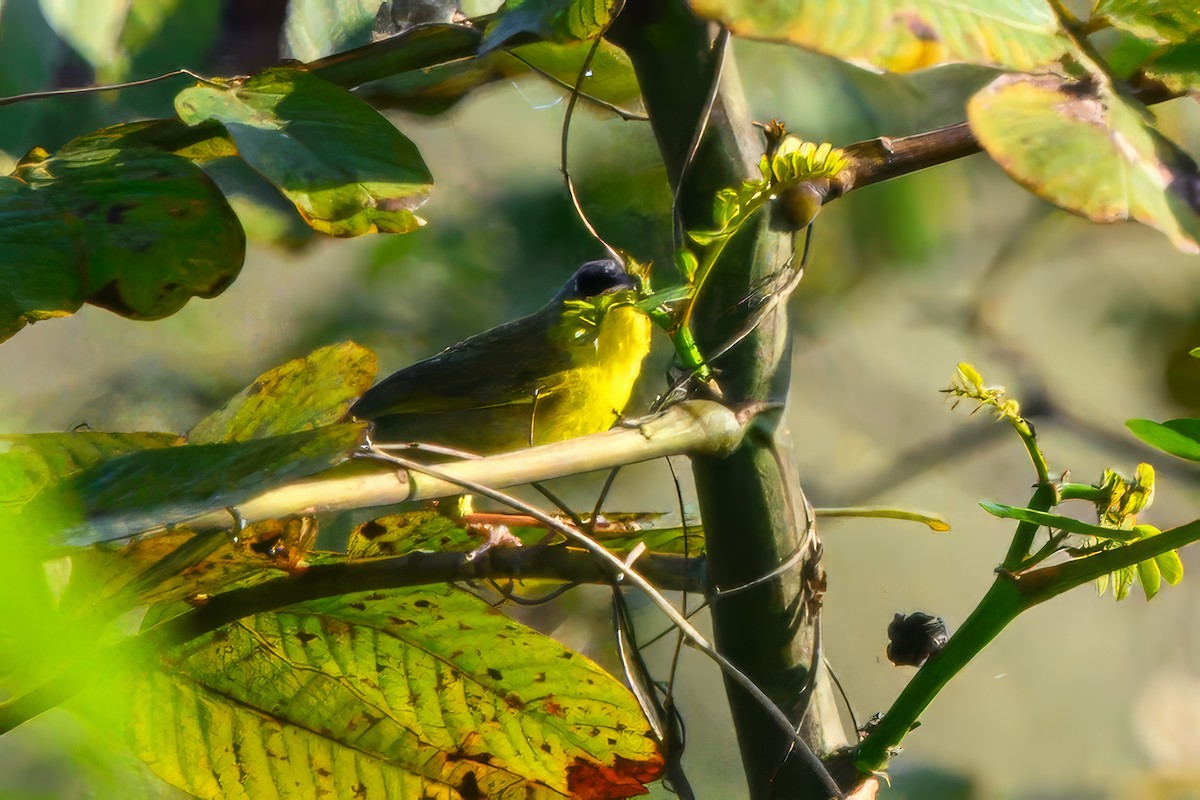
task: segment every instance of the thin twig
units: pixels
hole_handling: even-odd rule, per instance
[[[0,97],[0,107],[22,102],[46,99],[61,96],[69,96],[122,90],[151,84],[172,78],[186,75],[198,81],[211,84],[211,80],[186,69],[179,69],[149,78],[114,84],[97,85],[88,87],[79,87],[31,92],[5,97]]]
[[[595,40],[584,60],[575,84],[572,88],[564,115],[560,144],[560,168],[567,191],[578,216],[592,237],[602,245],[610,258],[623,265],[625,261],[620,255],[598,232],[584,211],[569,171],[568,158],[569,130],[575,107],[579,98],[583,82],[590,73],[590,66],[608,26]],[[613,16],[615,18],[620,9],[617,9]]]

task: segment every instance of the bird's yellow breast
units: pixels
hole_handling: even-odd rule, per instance
[[[595,332],[581,331],[576,341],[570,343],[571,365],[536,401],[533,413],[533,444],[540,444],[572,438],[606,430],[614,424],[626,407],[650,347],[651,323],[648,317],[632,305],[620,304],[607,308]]]

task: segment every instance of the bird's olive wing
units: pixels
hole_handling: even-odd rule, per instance
[[[362,419],[376,419],[389,415],[414,414],[491,407],[532,402],[535,394],[553,390],[561,380],[560,374],[570,367],[570,354],[552,335],[553,324],[561,317],[557,309],[546,308],[534,314],[505,324],[464,340],[436,355],[396,372],[367,392],[350,410],[353,415]]]

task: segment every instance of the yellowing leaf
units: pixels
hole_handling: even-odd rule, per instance
[[[723,22],[734,34],[773,41],[785,41],[871,69],[896,72],[908,72],[947,63],[960,62],[1027,71],[1059,60],[1069,46],[1049,5],[1041,0],[972,0],[968,2],[946,2],[942,0],[873,0],[850,5],[836,0],[688,0],[696,14]]]
[[[1083,86],[1064,84],[1055,79],[1004,75],[973,96],[968,105],[968,120],[982,146],[1014,179],[1048,201],[1100,223],[1131,219],[1161,230],[1180,251],[1200,253],[1200,179],[1194,161],[1154,130],[1132,104],[1107,89],[1089,90]]]
[[[312,429],[338,422],[345,414],[351,403],[372,385],[376,371],[376,358],[373,352],[353,342],[344,342],[317,350],[305,357],[292,360],[265,372],[218,410],[203,419],[189,432],[188,441],[194,444],[255,439]]]
[[[451,587],[410,589],[308,602],[278,613],[251,616],[161,655],[161,662],[129,686],[130,729],[137,753],[166,781],[199,797],[486,797],[494,800],[577,797],[627,797],[642,793],[662,769],[662,759],[633,695],[618,681],[585,658],[507,618],[473,595]]]

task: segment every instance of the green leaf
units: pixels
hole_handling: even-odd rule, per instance
[[[1029,70],[1057,61],[1067,52],[1068,44],[1048,3],[1035,0],[976,0],[949,4],[940,0],[879,0],[855,5],[853,12],[837,0],[688,0],[696,14],[722,22],[736,35],[795,44],[869,69],[908,72],[947,63],[961,62],[1017,70]]]
[[[127,698],[134,749],[164,780],[195,796],[346,796],[356,790],[363,797],[470,796],[496,798],[625,797],[646,792],[644,786],[662,771],[662,759],[632,693],[589,660],[503,616],[480,599],[451,586],[351,595],[300,604],[278,613],[251,616],[163,653],[160,664],[113,692]]]
[[[1093,17],[1105,19],[1115,27],[1129,31],[1139,37],[1164,43],[1185,42],[1200,34],[1200,18],[1194,0],[1155,0],[1151,3],[1144,0],[1098,0],[1093,11]]]
[[[590,72],[580,90],[591,96],[615,104],[629,104],[640,100],[641,92],[631,61],[625,51],[603,38],[589,66]],[[593,42],[552,42],[546,41],[514,48],[512,54],[569,85],[574,85]],[[518,61],[513,72],[524,72],[528,69]],[[517,60],[509,56],[503,56],[504,63],[510,63]]]
[[[222,123],[236,144],[242,158],[278,187],[295,205],[313,229],[336,236],[354,236],[375,232],[409,232],[423,223],[413,212],[428,198],[433,181],[415,146],[369,105],[342,89],[300,69],[271,68],[243,81],[211,82],[186,89],[176,97],[176,110],[190,126],[212,120]]]
[[[241,223],[248,240],[293,249],[299,249],[312,242],[317,235],[304,221],[293,204],[273,185],[238,157],[221,157],[204,161],[201,166],[220,188]]]
[[[414,28],[402,34],[335,55],[309,65],[312,73],[332,83],[349,89],[375,81],[474,58],[482,35],[475,29],[457,25]]]
[[[302,61],[312,61],[325,56],[369,44],[376,14],[380,7],[379,0],[289,0],[283,31],[286,56]]]
[[[611,21],[617,6],[617,0],[506,0],[495,20],[487,27],[479,51],[482,56],[521,34],[528,34],[546,40],[559,43],[574,40],[591,40],[599,37]]]
[[[425,507],[411,511],[384,516],[358,525],[351,532],[347,546],[347,560],[356,560],[397,556],[419,551],[438,552],[464,552],[480,545],[479,537],[471,535],[462,523],[435,508]]]
[[[241,442],[189,445],[136,453],[106,462],[79,475],[73,480],[90,517],[87,528],[71,532],[70,543],[81,544],[127,536],[155,526],[180,522],[198,514],[233,506],[263,491],[323,470],[344,460],[360,445],[365,428],[360,424],[341,424],[284,435]]]
[[[352,342],[344,342],[316,350],[308,356],[287,362],[262,374],[221,408],[201,420],[188,435],[189,443],[198,444],[259,439],[331,425],[344,417],[350,404],[372,386],[378,363],[373,352]]]
[[[33,527],[29,520],[38,519],[37,527],[59,531],[82,520],[83,508],[73,492],[55,491],[63,481],[95,465],[122,455],[147,449],[168,447],[181,444],[182,436],[164,433],[109,433],[82,431],[73,433],[56,433],[0,436],[0,546],[10,546],[9,535]]]
[[[1160,423],[1144,419],[1131,419],[1126,422],[1126,426],[1141,440],[1161,451],[1192,461],[1200,461],[1200,419],[1190,418],[1183,418]]]
[[[1132,219],[1159,229],[1180,251],[1200,253],[1200,215],[1200,182],[1195,163],[1147,123],[1141,107],[1103,88],[1092,91],[1047,77],[1002,76],[974,95],[968,105],[968,121],[984,149],[1017,181],[1050,202],[1100,223]]]
[[[134,319],[157,319],[178,311],[192,296],[211,297],[220,293],[240,271],[246,243],[240,225],[218,188],[201,170],[183,157],[139,147],[111,147],[92,142],[69,144],[53,157],[37,150],[20,163],[11,177],[0,177],[0,339],[7,338],[29,322],[72,313],[85,301]]]
[[[1154,557],[1162,578],[1170,585],[1176,585],[1183,579],[1184,569],[1182,561],[1176,550],[1172,550]]]
[[[147,75],[173,68],[191,65],[206,54],[216,32],[221,10],[219,4],[182,2],[178,0],[39,0],[44,17],[58,35],[98,71],[102,82],[121,81],[134,70]]]
[[[126,0],[95,0],[91,2],[78,2],[74,0],[39,0],[43,15],[55,32],[92,66],[106,66],[116,61],[122,55],[119,45],[122,29],[131,4]]]
[[[998,518],[1011,519],[1057,529],[1071,533],[1124,542],[1138,540],[1139,536],[1129,530],[1110,528],[1084,522],[1073,518],[1026,508],[1015,507],[983,500],[979,505]]]
[[[1160,590],[1161,582],[1161,576],[1156,558],[1137,563],[1136,567],[1138,580],[1142,587],[1147,601],[1151,600]]]
[[[1191,40],[1164,49],[1141,67],[1149,78],[1161,81],[1167,88],[1177,92],[1195,92],[1200,89],[1200,40]]]

